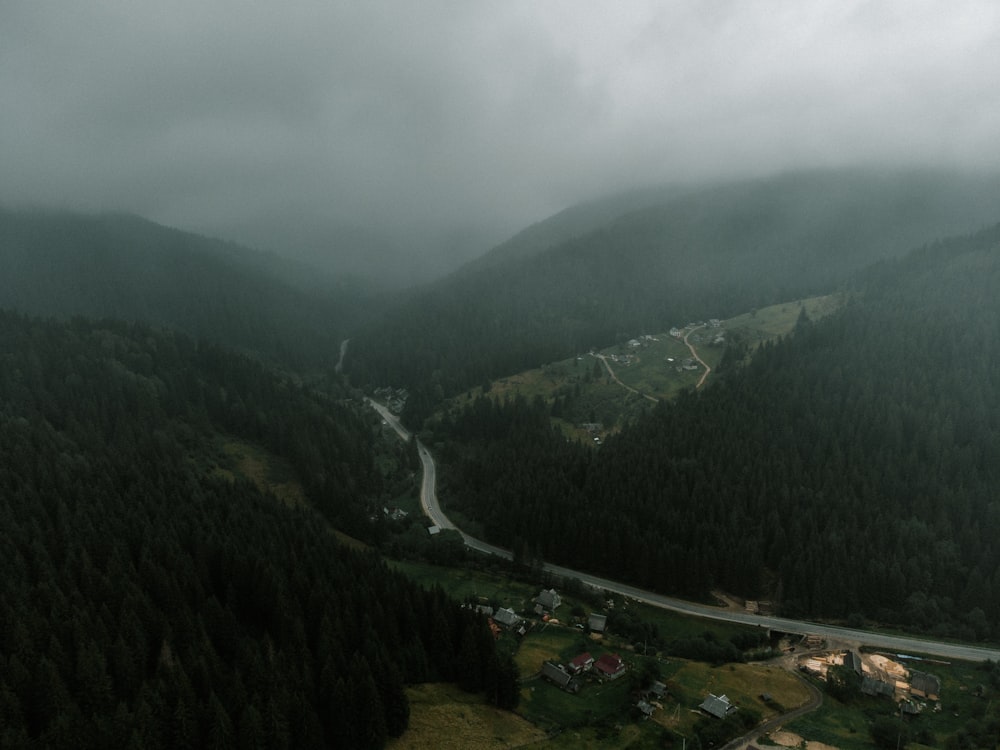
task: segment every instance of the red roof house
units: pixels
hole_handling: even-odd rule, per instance
[[[574,674],[576,674],[589,669],[593,666],[595,660],[594,659],[589,652],[584,652],[570,661],[568,667],[569,671]]]
[[[625,673],[626,667],[621,657],[617,654],[603,654],[596,662],[594,666],[599,675],[608,679],[615,679]]]

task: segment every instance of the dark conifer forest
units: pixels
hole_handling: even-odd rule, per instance
[[[290,509],[248,481],[226,479],[213,470],[212,436],[221,433],[265,445],[296,467],[312,503],[339,526],[350,527],[377,489],[370,427],[349,408],[277,377],[247,358],[174,334],[125,323],[50,322],[3,312],[0,321],[0,742],[3,748],[378,747],[407,728],[409,710],[403,685],[430,680],[456,681],[509,707],[516,698],[510,664],[498,661],[486,622],[438,592],[423,590],[387,568],[377,556],[348,550],[336,542],[325,520],[312,509]]]
[[[673,594],[702,598],[714,586],[748,597],[773,599],[785,615],[879,621],[919,632],[979,639],[1000,637],[1000,557],[995,542],[1000,533],[996,496],[1000,467],[1000,305],[1000,227],[966,238],[940,243],[858,274],[851,284],[852,302],[838,314],[814,323],[802,318],[793,336],[761,350],[752,360],[698,393],[688,393],[609,439],[598,451],[570,441],[549,426],[549,405],[542,400],[495,402],[482,396],[463,411],[431,425],[442,438],[447,503],[479,522],[485,538],[520,552]]]

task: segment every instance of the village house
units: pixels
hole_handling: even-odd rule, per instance
[[[516,627],[519,622],[520,624],[521,619],[511,608],[499,608],[494,615],[494,620],[501,626],[512,629]]]
[[[599,676],[605,679],[616,679],[622,676],[626,670],[626,666],[619,654],[604,654],[594,663],[594,669]]]
[[[542,611],[552,612],[561,605],[561,599],[555,589],[543,590],[534,600],[537,606],[535,611],[541,614],[539,607]]]
[[[585,652],[572,659],[568,666],[568,671],[573,674],[578,674],[582,672],[589,671],[593,666],[595,661],[589,652]]]
[[[710,693],[706,699],[700,704],[699,708],[710,715],[721,719],[725,718],[738,709],[732,704],[726,695],[716,696]]]
[[[572,675],[565,670],[562,665],[551,662],[545,662],[542,667],[542,677],[550,681],[563,689],[574,693],[579,692],[580,687],[578,682],[574,681]]]

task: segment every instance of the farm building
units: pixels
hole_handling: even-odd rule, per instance
[[[514,628],[522,619],[510,608],[499,608],[494,615],[494,620],[500,625],[509,628]]]
[[[550,662],[545,662],[542,667],[542,677],[546,679],[569,692],[579,692],[579,683],[575,682],[570,674],[561,665]]]
[[[536,609],[540,608],[545,611],[552,612],[561,605],[561,599],[558,593],[553,589],[543,590],[534,600],[537,606]]]
[[[591,631],[599,633],[605,632],[607,616],[594,613],[590,613],[588,620],[588,626]]]
[[[738,709],[732,704],[726,695],[716,696],[710,693],[707,698],[700,704],[699,708],[709,714],[720,719],[725,718]]]

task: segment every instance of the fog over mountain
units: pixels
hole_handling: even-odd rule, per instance
[[[367,273],[371,261],[410,281],[436,274],[486,250],[524,226],[579,201],[636,186],[749,177],[800,168],[881,164],[996,169],[1000,158],[995,146],[1000,124],[1000,9],[991,2],[633,2],[610,4],[562,2],[301,2],[291,5],[183,1],[149,6],[110,0],[52,6],[15,0],[0,6],[0,203],[133,212],[167,224]]]

